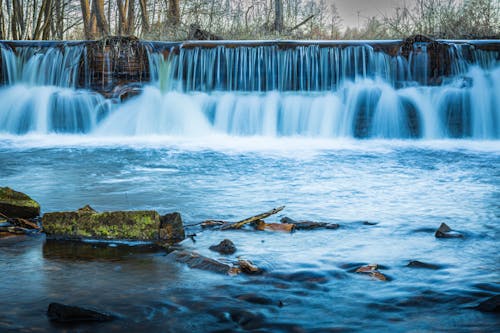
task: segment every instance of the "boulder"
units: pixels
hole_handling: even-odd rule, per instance
[[[27,195],[21,192],[18,192],[8,187],[0,187],[0,213],[8,217],[13,218],[34,218],[40,215],[40,207],[39,203],[35,201]]]
[[[106,313],[100,312],[93,310],[75,306],[66,305],[58,303],[50,303],[48,307],[47,314],[50,320],[60,322],[65,322],[94,321],[101,322],[113,320],[114,316]]]
[[[222,240],[218,245],[213,245],[209,247],[210,250],[223,254],[232,254],[236,252],[236,248],[234,244],[231,240],[227,239]]]
[[[85,207],[74,212],[56,212],[44,214],[42,220],[43,229],[49,239],[72,239],[76,240],[85,239],[98,239],[109,240],[118,239],[144,241],[152,241],[162,243],[175,243],[185,238],[183,224],[179,213],[168,214],[164,216],[160,216],[156,211],[118,211],[97,213],[91,207]]]

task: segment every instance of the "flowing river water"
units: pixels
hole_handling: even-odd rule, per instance
[[[500,323],[497,314],[474,310],[481,301],[500,293],[499,247],[500,225],[500,144],[499,70],[495,58],[478,52],[478,62],[456,65],[458,73],[440,86],[430,86],[415,77],[380,74],[381,64],[394,63],[372,52],[366,77],[331,77],[311,86],[286,87],[263,78],[258,83],[241,80],[232,86],[208,73],[197,74],[198,82],[178,76],[179,57],[163,63],[152,55],[157,82],[146,87],[140,95],[118,105],[87,90],[74,89],[64,56],[49,55],[57,62],[27,51],[13,63],[11,79],[0,90],[0,184],[25,192],[41,203],[42,213],[76,209],[88,204],[98,211],[155,209],[162,213],[180,211],[188,232],[197,235],[182,242],[181,247],[228,262],[242,256],[265,270],[261,276],[227,276],[189,268],[171,259],[165,252],[132,243],[56,242],[39,235],[0,239],[0,331],[32,332],[66,330],[101,332],[119,331],[206,332],[258,331],[265,332],[410,331],[495,331]],[[194,225],[206,219],[236,221],[285,204],[286,208],[268,222],[287,216],[294,219],[339,223],[339,229],[294,232],[222,231],[202,230]],[[109,323],[64,326],[50,322],[44,314],[50,301],[91,307],[115,314],[119,319]],[[390,281],[379,281],[354,272],[358,267],[376,262]],[[225,257],[207,249],[225,238],[231,239],[239,251]],[[436,239],[433,232],[444,222],[466,237],[459,239]],[[48,66],[60,74],[47,78],[42,70],[29,78],[27,69]],[[415,260],[436,265],[431,269],[406,266]],[[195,56],[209,64],[213,54]],[[2,48],[4,62],[15,56]],[[65,55],[73,58],[82,50],[73,49]],[[405,79],[409,84],[399,87],[395,81]]]

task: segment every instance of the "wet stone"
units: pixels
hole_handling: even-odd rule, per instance
[[[462,238],[465,237],[461,234],[457,232],[452,230],[446,223],[442,223],[438,229],[436,230],[435,235],[436,238]]]
[[[283,217],[280,221],[281,223],[294,225],[296,230],[303,230],[324,229],[335,229],[339,228],[339,225],[334,223],[319,222],[307,221],[297,221],[292,219],[288,217]]]
[[[47,314],[48,318],[53,321],[60,322],[73,322],[88,321],[101,322],[110,321],[116,318],[109,314],[102,312],[84,308],[76,306],[66,305],[58,303],[50,303],[48,307]]]
[[[256,294],[250,293],[251,294],[246,294],[238,295],[236,298],[242,301],[244,301],[250,303],[264,305],[269,305],[278,304],[271,299],[263,296],[260,296]]]
[[[435,264],[427,263],[414,260],[416,261],[410,261],[407,265],[407,267],[414,268],[419,268],[437,270],[443,267],[440,266]]]
[[[168,256],[178,262],[187,264],[191,268],[209,271],[222,274],[232,274],[233,267],[218,261],[201,255],[195,252],[183,251],[172,251]]]
[[[40,204],[27,195],[21,192],[16,191],[8,187],[0,187],[0,213],[8,217],[13,218],[23,218],[25,219],[34,218],[40,215]]]
[[[223,254],[229,255],[234,253],[236,252],[236,248],[234,244],[231,240],[227,239],[222,240],[218,245],[213,245],[209,247],[210,250]]]
[[[476,308],[478,310],[482,312],[489,312],[500,313],[500,294],[492,297],[480,303]]]

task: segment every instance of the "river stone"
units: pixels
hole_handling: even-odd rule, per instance
[[[153,241],[163,243],[174,243],[184,239],[184,231],[180,214],[176,213],[170,214],[162,217],[155,211],[118,211],[98,213],[91,209],[81,209],[74,212],[56,212],[44,214],[42,220],[43,228],[48,238],[55,239],[101,239],[108,240],[119,239],[141,241]]]
[[[500,313],[500,295],[496,295],[482,302],[477,306],[477,310],[484,312],[489,312]]]
[[[181,251],[177,250],[172,252],[167,256],[178,262],[187,264],[188,267],[217,273],[232,275],[234,271],[233,267],[227,264],[221,262],[214,259],[203,256],[201,254],[194,252],[179,250]]]
[[[210,250],[221,253],[222,254],[228,254],[228,255],[232,254],[236,252],[236,248],[234,244],[231,240],[227,239],[222,240],[218,245],[213,245],[209,247]]]
[[[47,314],[50,320],[60,322],[69,322],[90,321],[94,321],[101,322],[113,320],[114,318],[112,315],[85,308],[74,306],[66,305],[58,303],[50,303],[48,307]]]
[[[18,192],[8,187],[0,187],[0,213],[12,218],[34,218],[40,215],[40,207],[39,203],[35,201],[27,195],[21,192]]]
[[[182,219],[180,213],[176,212],[166,214],[160,217],[160,223],[159,236],[160,240],[166,239],[170,242],[179,242],[185,239],[185,231],[183,225]]]
[[[465,237],[461,234],[457,232],[452,230],[446,223],[442,223],[438,229],[436,230],[435,235],[436,238],[462,238]]]

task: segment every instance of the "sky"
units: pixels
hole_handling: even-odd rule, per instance
[[[343,21],[342,22],[344,27],[357,27],[358,21],[358,10],[360,13],[360,17],[359,22],[361,26],[365,22],[367,17],[377,16],[381,16],[380,12],[390,14],[392,9],[401,4],[402,0],[326,0],[329,2],[334,2]],[[411,1],[405,1],[408,3]]]

